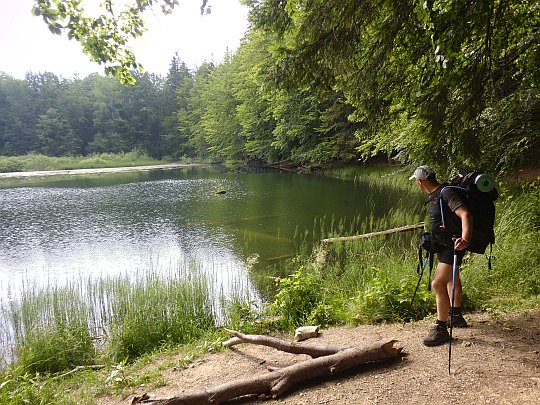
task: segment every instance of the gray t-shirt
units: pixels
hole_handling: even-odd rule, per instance
[[[461,236],[461,219],[454,213],[456,209],[462,206],[466,206],[462,192],[458,188],[450,186],[447,184],[441,184],[435,191],[430,194],[428,199],[430,219],[430,230],[434,233],[446,232],[453,236]],[[443,229],[443,215],[444,219],[445,228]],[[441,198],[442,200],[442,213],[441,210]]]

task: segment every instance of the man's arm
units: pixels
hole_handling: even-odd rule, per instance
[[[467,248],[471,242],[473,225],[473,220],[472,215],[468,209],[464,206],[460,206],[453,212],[461,219],[462,229],[461,238],[454,238],[454,246],[455,250],[463,250]]]

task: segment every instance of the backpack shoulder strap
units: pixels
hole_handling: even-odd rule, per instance
[[[456,190],[460,192],[461,193],[466,193],[466,190],[462,187],[445,184],[441,189],[439,193],[439,203],[441,215],[442,223],[442,229],[445,230],[446,228],[446,220],[445,215],[444,208],[443,204],[447,203],[444,198],[443,192],[446,190]],[[467,204],[466,199],[465,197],[465,204]]]

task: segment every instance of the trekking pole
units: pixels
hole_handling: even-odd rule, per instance
[[[451,373],[451,363],[452,341],[453,323],[454,309],[455,287],[455,282],[457,270],[457,252],[455,248],[454,250],[453,260],[452,279],[451,301],[450,314],[450,324],[449,333],[450,337],[449,346],[448,366],[448,370],[449,376]]]
[[[424,271],[428,261],[428,257],[427,256],[421,268],[421,272],[415,289],[411,300],[409,306],[409,307],[407,312],[410,313],[411,312],[413,303],[416,295],[423,276]],[[405,325],[405,320],[404,323]]]

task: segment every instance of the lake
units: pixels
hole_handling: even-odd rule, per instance
[[[306,175],[284,172],[245,172],[232,170],[219,166],[195,166],[176,169],[81,175],[61,175],[0,181],[0,291],[2,300],[12,299],[27,285],[57,285],[76,277],[99,277],[121,273],[136,273],[149,268],[165,270],[188,262],[195,264],[225,284],[231,277],[244,279],[249,285],[248,266],[259,268],[274,264],[295,254],[301,244],[326,236],[324,232],[342,221],[349,233],[354,233],[355,220],[368,216],[379,217],[405,203],[399,192],[381,188],[373,188],[362,182],[345,181],[318,175]]]

